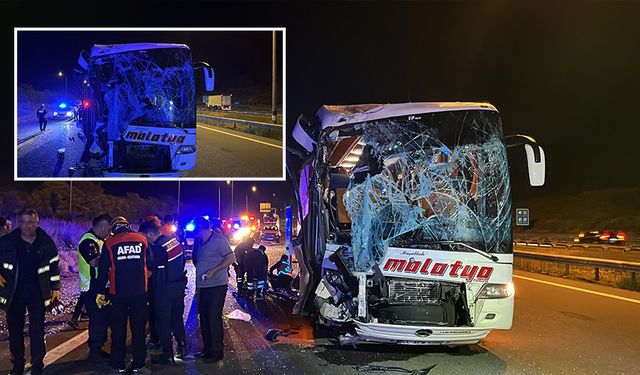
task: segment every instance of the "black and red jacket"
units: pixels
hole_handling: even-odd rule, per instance
[[[108,294],[117,298],[125,298],[138,297],[147,293],[148,289],[148,271],[150,268],[149,246],[146,237],[136,232],[129,231],[119,233],[106,239],[102,252],[100,256],[99,264],[97,285],[106,287],[108,281]]]

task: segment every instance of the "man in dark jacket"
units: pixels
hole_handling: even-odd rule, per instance
[[[44,367],[43,361],[46,351],[44,336],[45,309],[54,301],[60,301],[60,277],[58,265],[59,259],[57,248],[52,238],[39,227],[39,218],[35,210],[27,209],[19,214],[18,228],[0,239],[0,308],[5,309],[9,334],[9,345],[12,356],[13,368],[10,374],[23,374],[25,362],[24,334],[25,314],[28,310],[32,374],[41,374]]]
[[[119,216],[114,219],[111,226],[112,235],[106,239],[100,256],[97,283],[98,288],[105,288],[109,280],[109,302],[104,294],[97,294],[95,303],[101,308],[111,303],[111,364],[116,373],[126,373],[125,365],[127,326],[129,321],[131,332],[131,343],[133,355],[130,372],[137,373],[146,373],[145,365],[146,357],[145,331],[148,315],[148,303],[147,294],[148,290],[149,252],[148,241],[143,235],[133,232],[126,218]]]
[[[175,363],[173,356],[172,332],[178,344],[178,357],[184,357],[186,349],[186,336],[183,319],[185,290],[187,281],[186,275],[184,271],[185,261],[183,248],[175,237],[161,233],[162,228],[156,221],[145,221],[140,226],[139,230],[147,239],[149,243],[153,260],[152,277],[153,290],[155,303],[153,312],[156,328],[163,353],[159,359],[154,360],[155,363],[164,364],[171,364]]]
[[[246,257],[253,248],[255,241],[253,237],[249,237],[236,246],[234,250],[236,261],[233,265],[236,274],[237,290],[237,295],[242,296],[246,294],[245,285],[246,267],[244,263]]]
[[[41,132],[45,131],[47,123],[46,115],[47,113],[46,109],[44,104],[41,104],[36,114],[39,122],[39,127]]]
[[[247,273],[247,282],[249,297],[258,300],[263,300],[266,286],[266,282],[268,275],[268,257],[266,254],[266,250],[265,246],[261,245],[256,249],[253,249],[249,252],[244,261]]]

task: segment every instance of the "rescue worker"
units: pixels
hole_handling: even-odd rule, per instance
[[[246,295],[245,282],[246,272],[246,268],[244,264],[246,257],[253,248],[255,241],[254,237],[249,237],[241,242],[234,250],[236,261],[233,265],[236,274],[237,290],[237,295],[242,296]]]
[[[263,301],[266,287],[266,282],[268,275],[268,257],[266,254],[266,250],[265,246],[261,245],[256,249],[252,249],[246,257],[244,262],[247,272],[247,287],[249,295],[249,298]]]
[[[0,217],[0,237],[2,237],[8,234],[12,231],[12,223],[9,219],[4,217]]]
[[[47,113],[46,109],[44,104],[41,104],[36,114],[39,122],[39,126],[40,132],[41,132],[45,131],[47,123],[46,115]]]
[[[91,229],[84,233],[79,242],[78,247],[78,267],[81,296],[84,300],[89,318],[88,337],[89,353],[89,361],[96,363],[103,362],[105,359],[102,354],[102,347],[107,340],[107,334],[109,323],[109,310],[108,305],[100,309],[96,303],[96,296],[99,294],[105,294],[106,290],[105,285],[100,286],[98,280],[98,269],[100,256],[103,250],[104,242],[111,229],[112,216],[104,214],[93,219]]]
[[[150,244],[151,254],[153,259],[152,280],[155,304],[153,314],[155,319],[156,329],[162,349],[162,356],[153,362],[161,364],[175,364],[174,358],[172,336],[172,332],[178,344],[177,354],[181,358],[185,356],[186,346],[186,336],[183,319],[185,290],[187,282],[186,274],[184,269],[185,261],[183,248],[175,237],[163,234],[155,221],[146,221],[140,226],[139,231],[144,234]]]
[[[145,366],[146,354],[145,331],[148,315],[148,300],[149,248],[147,238],[141,234],[133,232],[126,218],[118,216],[111,223],[111,236],[106,239],[99,260],[97,286],[102,289],[109,283],[108,292],[108,300],[106,294],[97,294],[96,299],[97,306],[103,308],[107,305],[111,304],[111,365],[115,373],[147,373]],[[125,366],[127,327],[129,321],[131,333],[131,343],[133,359],[128,372]]]
[[[288,255],[283,254],[278,262],[277,262],[269,268],[269,278],[272,286],[275,289],[281,288],[287,291],[291,291],[291,282],[293,281],[293,277],[291,276],[292,270]],[[275,276],[272,272],[276,271]]]
[[[195,218],[195,234],[200,243],[195,261],[196,273],[197,300],[201,331],[203,342],[203,351],[195,356],[204,358],[205,362],[211,363],[223,360],[224,336],[222,314],[228,286],[228,267],[235,262],[235,255],[226,239],[221,235],[213,231],[210,222],[203,217]]]
[[[9,348],[11,353],[13,366],[10,374],[23,374],[25,363],[24,331],[25,325],[25,314],[28,310],[31,360],[31,374],[41,374],[44,367],[43,361],[46,353],[44,324],[45,320],[45,310],[49,305],[60,301],[60,276],[58,264],[59,260],[58,251],[52,238],[39,227],[39,217],[34,209],[26,209],[19,214],[18,228],[0,239],[0,308],[5,309],[9,336]]]
[[[149,291],[148,295],[149,299],[149,306],[148,310],[149,314],[148,318],[149,330],[149,339],[147,344],[147,348],[152,350],[161,349],[161,347],[156,327],[155,316],[154,312],[155,310],[155,293],[153,293],[154,287],[152,279],[150,277],[149,282]],[[155,225],[160,226],[162,225],[158,216],[154,215],[149,215],[142,219],[141,224],[147,221],[152,221]],[[153,255],[150,251],[150,257],[153,258]]]
[[[163,223],[161,228],[161,232],[163,235],[176,237],[177,238],[176,234],[177,228],[176,224],[172,215],[165,215]]]

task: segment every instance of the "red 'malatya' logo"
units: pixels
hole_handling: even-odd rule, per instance
[[[447,270],[450,277],[464,278],[467,281],[488,282],[494,269],[493,267],[484,266],[480,267],[475,265],[463,265],[463,261],[456,261],[453,263],[434,262],[430,257],[423,261],[410,258],[408,261],[403,259],[389,258],[383,267],[383,270],[392,272],[438,276],[444,276]]]
[[[125,134],[125,139],[144,141],[156,142],[160,142],[172,144],[182,144],[185,140],[185,136],[182,135],[178,136],[172,134],[164,133],[163,135],[150,132],[139,131],[139,132],[134,131],[130,131]]]

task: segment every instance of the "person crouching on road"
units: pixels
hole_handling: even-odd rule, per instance
[[[228,267],[236,261],[235,256],[227,240],[221,235],[213,231],[210,222],[203,217],[195,219],[195,235],[199,239],[200,244],[195,261],[196,271],[196,284],[198,296],[198,307],[201,331],[204,347],[202,352],[198,356],[203,357],[205,362],[211,363],[223,360],[223,327],[222,314],[228,286]]]
[[[24,328],[25,324],[25,312],[28,311],[31,358],[31,374],[41,374],[44,367],[43,361],[46,352],[44,324],[46,307],[55,301],[60,301],[60,276],[58,264],[59,260],[58,251],[52,238],[39,227],[39,218],[36,210],[26,209],[19,214],[18,228],[0,239],[0,308],[6,311],[6,316],[9,333],[9,348],[12,356],[13,368],[10,374],[22,374],[25,366]]]
[[[88,340],[89,350],[89,360],[94,363],[99,363],[105,360],[102,354],[102,347],[107,340],[107,334],[109,323],[109,307],[99,308],[95,301],[98,294],[105,294],[106,290],[103,284],[100,288],[97,280],[99,259],[102,252],[105,238],[109,235],[111,228],[112,217],[106,214],[103,214],[93,219],[91,229],[83,234],[78,245],[78,264],[81,298],[83,298],[89,317],[89,336]],[[77,320],[74,325],[77,327]]]
[[[153,290],[155,303],[153,314],[163,354],[153,363],[166,364],[175,364],[173,354],[172,330],[178,345],[178,357],[183,357],[186,350],[186,336],[183,319],[185,290],[187,282],[187,278],[184,270],[185,260],[183,248],[175,237],[163,234],[160,225],[154,221],[145,221],[140,225],[139,232],[145,235],[150,245],[153,260],[152,277]]]
[[[253,248],[255,241],[254,237],[249,237],[241,242],[234,250],[236,261],[233,265],[235,272],[236,276],[237,296],[243,296],[246,294],[245,285],[246,269],[245,262],[245,258]]]
[[[104,289],[109,281],[108,293],[109,302],[104,294],[97,294],[96,299],[96,304],[101,307],[111,304],[111,364],[115,373],[147,373],[145,366],[146,357],[145,330],[148,314],[148,301],[147,297],[149,265],[149,248],[147,238],[141,234],[133,232],[126,218],[119,216],[114,219],[111,224],[111,236],[106,239],[99,260],[97,286]],[[129,321],[131,332],[131,342],[133,359],[128,372],[125,367],[127,321]]]
[[[288,255],[283,254],[278,262],[277,262],[269,268],[269,277],[271,284],[274,289],[282,289],[288,292],[292,291],[291,290],[291,284],[293,280],[292,272],[292,268],[289,259]],[[274,276],[274,271],[277,273]]]
[[[247,274],[249,298],[254,298],[257,300],[263,300],[266,289],[266,282],[268,275],[268,259],[265,246],[261,245],[256,249],[252,249],[245,258],[245,263]]]

